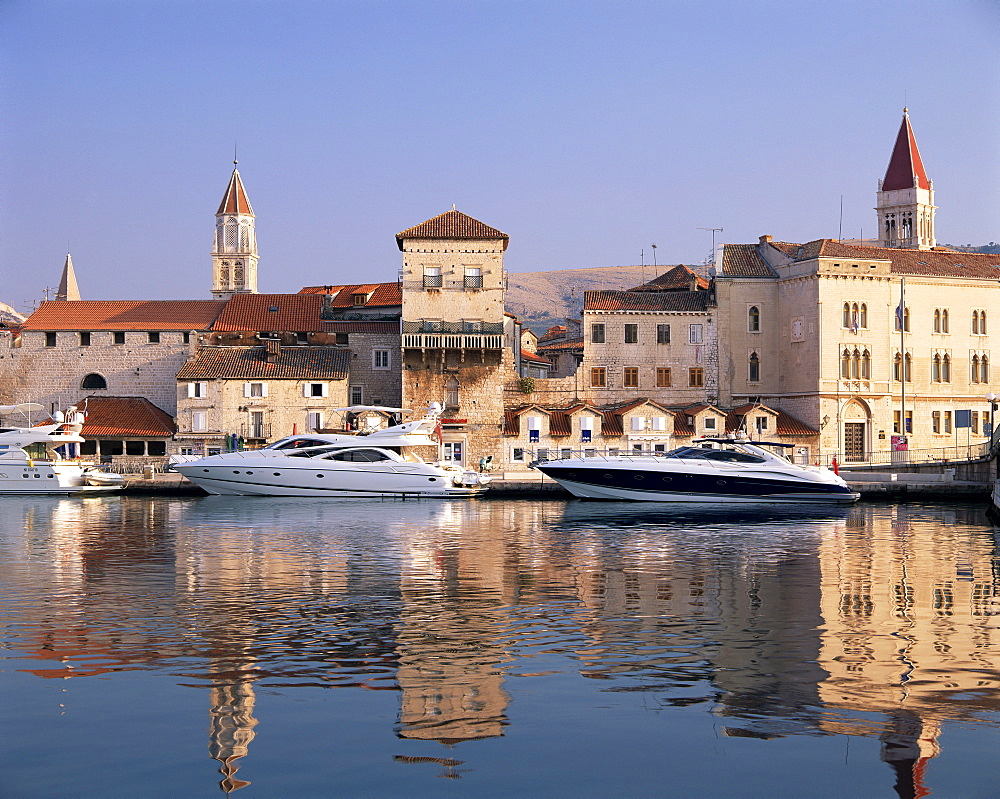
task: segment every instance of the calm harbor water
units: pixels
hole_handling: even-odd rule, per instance
[[[1000,794],[1000,569],[998,533],[979,506],[867,505],[809,516],[697,510],[574,501],[368,502],[232,498],[2,498],[0,507],[0,796],[189,796],[463,796],[894,797],[986,797]]]

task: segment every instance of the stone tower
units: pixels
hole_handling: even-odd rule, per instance
[[[402,406],[420,411],[432,401],[444,405],[442,451],[445,460],[467,465],[491,454],[498,463],[502,455],[503,390],[505,378],[513,373],[513,355],[504,343],[504,253],[510,240],[507,234],[453,209],[397,234],[397,244],[402,253]]]
[[[67,254],[58,289],[54,299],[60,301],[78,301],[81,299],[73,265],[71,255]]]
[[[217,299],[227,299],[237,293],[257,293],[257,269],[258,255],[255,231],[255,218],[234,160],[234,169],[229,183],[216,215],[214,244],[212,253],[213,273],[212,296]]]
[[[904,107],[903,118],[884,178],[880,180],[876,208],[879,225],[879,245],[885,247],[920,249],[930,249],[935,246],[934,219],[935,211],[933,185],[926,175],[908,117],[908,111]]]

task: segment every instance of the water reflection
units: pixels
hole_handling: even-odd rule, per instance
[[[579,674],[607,698],[642,693],[652,710],[714,714],[725,737],[771,740],[805,733],[877,738],[901,796],[925,796],[929,760],[941,752],[944,722],[979,723],[1000,708],[997,625],[1000,584],[993,534],[979,511],[919,506],[862,506],[805,516],[751,511],[652,510],[634,505],[578,502],[364,503],[211,498],[195,500],[4,498],[0,504],[0,576],[5,588],[2,642],[20,669],[42,678],[77,678],[140,670],[172,675],[177,684],[206,689],[210,756],[219,762],[226,793],[251,784],[235,774],[253,756],[261,690],[291,696],[300,690],[340,687],[399,693],[395,732],[401,742],[445,744],[504,737],[523,686],[531,684],[535,702],[549,685],[566,692],[558,675]],[[446,749],[439,756],[393,753],[394,764],[434,763],[455,779],[463,762]],[[558,700],[588,706],[583,693]]]

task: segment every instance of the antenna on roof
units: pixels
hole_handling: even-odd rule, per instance
[[[233,163],[235,167],[238,164],[237,155],[237,143],[234,139],[234,158]]]
[[[725,230],[722,228],[714,228],[700,227],[696,229],[698,229],[712,232],[712,248],[711,255],[709,260],[714,262],[716,255],[716,233]]]
[[[843,194],[841,194],[840,199],[840,216],[838,232],[838,241],[842,240],[843,209]]]

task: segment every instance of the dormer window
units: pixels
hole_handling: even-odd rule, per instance
[[[352,302],[353,306],[364,306],[368,299],[368,294],[361,292],[352,294]]]

